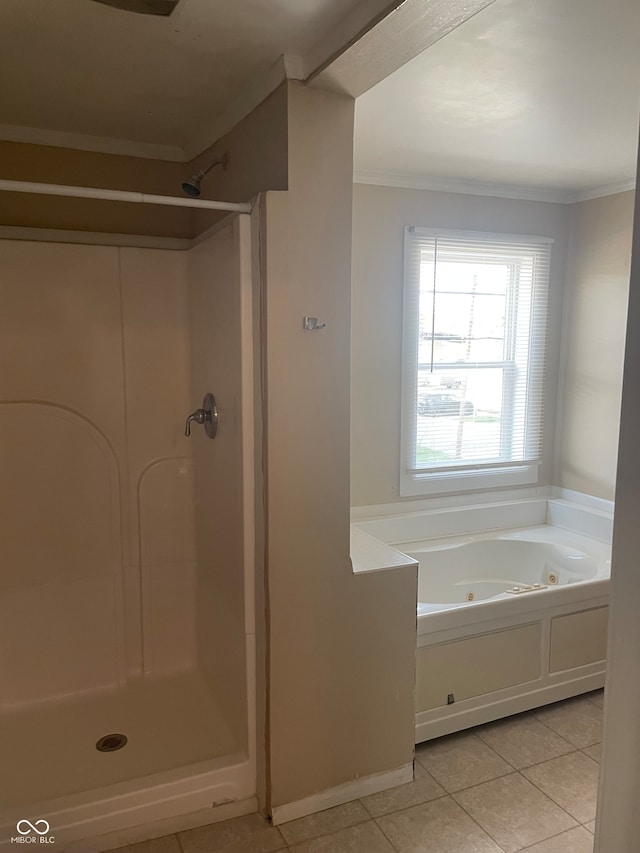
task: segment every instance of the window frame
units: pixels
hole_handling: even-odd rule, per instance
[[[408,271],[413,260],[411,253],[417,251],[412,239],[415,235],[448,239],[470,239],[488,243],[498,241],[503,244],[530,245],[547,251],[547,272],[549,273],[553,238],[535,235],[524,236],[515,234],[406,226],[404,240],[403,304],[401,387],[400,497],[421,496],[519,486],[530,486],[538,483],[541,458],[531,462],[518,462],[495,465],[470,462],[465,466],[434,466],[424,471],[409,467],[408,460],[416,456],[418,416],[417,407],[419,328],[419,296],[412,287]],[[477,363],[477,368],[503,369],[503,411],[514,411],[515,388],[508,395],[507,386],[514,386],[517,361],[513,358],[498,362]],[[549,274],[544,284],[544,316],[535,316],[535,327],[530,330],[529,345],[536,337],[535,346],[541,346],[544,359],[548,348],[546,318],[549,296]],[[528,412],[527,423],[543,421],[544,401],[541,396],[535,412]],[[459,363],[438,363],[438,370],[451,374],[455,370],[474,369]],[[510,341],[507,345],[513,352],[517,333],[512,318],[509,324]],[[504,429],[501,421],[501,447],[505,441]]]

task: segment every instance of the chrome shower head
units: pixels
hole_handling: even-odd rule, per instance
[[[201,192],[200,185],[202,174],[200,174],[192,177],[182,183],[182,190],[188,196],[196,198],[200,196]]]
[[[225,152],[222,158],[214,161],[202,170],[198,172],[182,183],[182,189],[185,194],[194,198],[198,198],[201,193],[200,184],[203,177],[213,168],[217,165],[221,165],[225,171],[228,169],[230,160],[229,152]]]

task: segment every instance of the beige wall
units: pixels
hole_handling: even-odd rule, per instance
[[[87,152],[47,146],[0,141],[0,177],[4,179],[86,186],[170,195],[178,195],[188,164],[142,158]],[[192,233],[191,213],[189,209],[171,208],[103,201],[0,192],[0,225],[119,233],[189,238]]]
[[[640,711],[640,618],[640,573],[637,568],[640,549],[640,526],[638,522],[640,502],[640,454],[637,447],[640,430],[640,337],[637,332],[640,321],[640,196],[636,186],[635,213],[632,235],[632,254],[624,362],[624,372],[617,472],[609,633],[609,657],[606,688],[604,744],[601,765],[595,848],[595,853],[612,853],[616,851],[634,851],[640,849],[640,816],[637,809],[640,796],[640,729],[637,724]],[[626,197],[623,203],[626,210],[630,210]]]
[[[187,170],[189,175],[228,152],[230,156],[230,167],[225,171],[217,166],[202,182],[202,198],[239,202],[250,201],[257,193],[269,190],[286,190],[288,180],[288,86],[284,83],[228,133],[190,163]],[[199,234],[221,217],[217,212],[193,210],[192,215],[193,235]]]
[[[46,146],[0,141],[0,178],[13,180],[86,186],[179,196],[182,181],[228,151],[231,158],[230,168],[225,172],[218,166],[202,181],[202,198],[242,202],[249,201],[259,192],[271,189],[287,189],[287,87],[284,83],[259,105],[228,134],[190,162],[184,163],[73,150]],[[226,216],[224,212],[79,199],[0,192],[0,225],[184,238],[196,236]]]
[[[559,404],[556,485],[608,499],[614,498],[627,304],[629,284],[634,193],[628,192],[587,201],[573,206],[571,240],[567,271],[562,363],[563,367]]]
[[[569,208],[565,205],[354,184],[352,299],[351,503],[355,506],[399,501],[400,418],[404,227],[408,225],[505,232],[553,237],[550,291],[548,364],[549,380],[544,404],[546,420],[540,483],[551,484],[552,473],[557,370],[559,354],[564,266],[568,233]]]
[[[353,100],[289,84],[289,192],[266,195],[265,357],[266,367],[265,451],[267,512],[268,650],[269,701],[268,738],[271,805],[281,805],[361,777],[397,768],[413,759],[416,581],[414,569],[354,577],[349,560],[349,353]],[[303,332],[302,319],[307,314],[319,316],[328,325],[321,332]]]
[[[184,417],[190,404],[186,257],[174,252],[0,241],[0,357],[5,367],[0,378],[0,427],[4,469],[0,481],[3,529],[0,551],[0,670],[4,703],[15,705],[115,685],[146,675],[161,675],[191,667],[195,664],[195,546],[193,533],[191,448],[182,436]]]

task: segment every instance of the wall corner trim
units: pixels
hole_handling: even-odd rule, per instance
[[[360,778],[320,792],[300,800],[272,808],[272,821],[275,826],[284,823],[366,796],[413,781],[414,777],[413,763],[408,763],[396,769]]]

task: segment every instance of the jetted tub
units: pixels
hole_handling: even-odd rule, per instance
[[[533,524],[453,536],[433,537],[438,530],[485,524],[492,513],[489,507],[464,508],[358,521],[356,525],[370,536],[384,536],[387,544],[419,562],[416,673],[416,743],[595,689],[604,685],[610,566],[610,521],[602,512],[553,500],[536,501],[511,512],[501,505],[499,515],[506,523],[531,518]],[[416,538],[422,525],[425,530],[425,539]],[[563,527],[553,521],[566,523],[575,529]],[[602,538],[584,534],[593,531]]]
[[[546,526],[514,531],[501,531],[420,543],[411,543],[402,548],[403,552],[417,560],[420,566],[418,590],[419,614],[423,615],[468,605],[510,600],[515,596],[536,595],[569,585],[597,581],[608,581],[610,570],[610,547],[598,541],[551,526]]]

